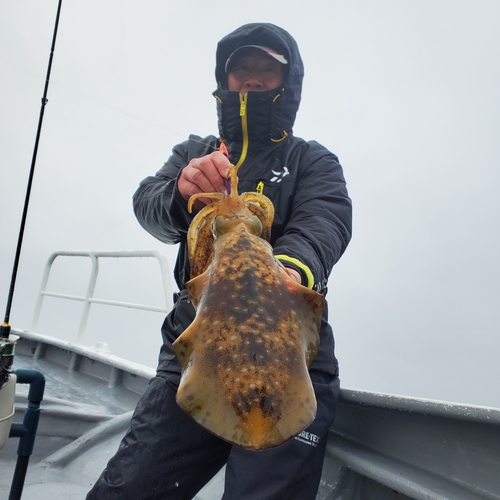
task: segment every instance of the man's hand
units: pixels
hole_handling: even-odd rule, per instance
[[[201,158],[195,158],[191,160],[187,166],[182,169],[177,186],[182,197],[187,201],[194,194],[200,193],[221,192],[225,192],[225,186],[224,179],[227,178],[230,164],[229,160],[220,151],[216,151]],[[211,198],[199,198],[194,205],[195,211],[199,211],[204,206],[212,202]]]
[[[297,270],[291,268],[285,267],[285,270],[290,277],[291,279],[300,284],[302,284],[302,281],[300,273],[296,271]]]

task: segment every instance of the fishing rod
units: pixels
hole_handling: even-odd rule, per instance
[[[10,315],[14,293],[25,228],[32,186],[40,137],[41,133],[45,108],[48,102],[47,96],[56,41],[59,22],[62,0],[59,0],[58,5],[47,70],[38,123],[27,187],[17,244],[5,313],[4,320],[0,327],[0,386],[1,388],[3,376],[8,376],[13,360],[15,342],[9,342],[9,336],[11,329],[10,322]]]
[[[9,338],[10,326],[9,322],[18,269],[28,210],[39,144],[45,109],[48,102],[47,96],[54,53],[62,1],[63,0],[59,0],[54,29],[43,95],[41,99],[41,106],[31,165],[23,210],[17,244],[10,285],[5,314],[3,323],[0,327],[0,338]]]

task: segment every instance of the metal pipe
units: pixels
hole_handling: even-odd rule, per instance
[[[25,411],[23,422],[19,423],[16,422],[12,424],[9,437],[20,437],[17,453],[18,456],[9,496],[9,500],[18,500],[21,498],[30,457],[33,452],[33,449],[40,416],[40,404],[43,398],[45,383],[45,378],[42,373],[34,370],[29,370],[19,369],[14,371],[17,377],[17,383],[30,384],[28,396],[28,404]]]

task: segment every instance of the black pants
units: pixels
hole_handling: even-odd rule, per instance
[[[129,430],[123,439],[117,452],[87,496],[87,500],[175,500],[190,500],[227,462],[224,500],[315,500],[321,475],[328,431],[333,422],[339,390],[339,378],[312,371],[311,376],[318,404],[317,416],[308,429],[292,440],[280,446],[260,452],[246,451],[221,440],[202,428],[180,409],[175,400],[179,376],[153,378],[135,410]]]

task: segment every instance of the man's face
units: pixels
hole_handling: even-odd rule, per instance
[[[283,84],[284,76],[283,65],[279,62],[259,49],[249,49],[241,52],[243,54],[235,56],[235,61],[230,63],[228,75],[228,90],[237,92],[244,94],[250,91],[266,91],[274,89]]]

